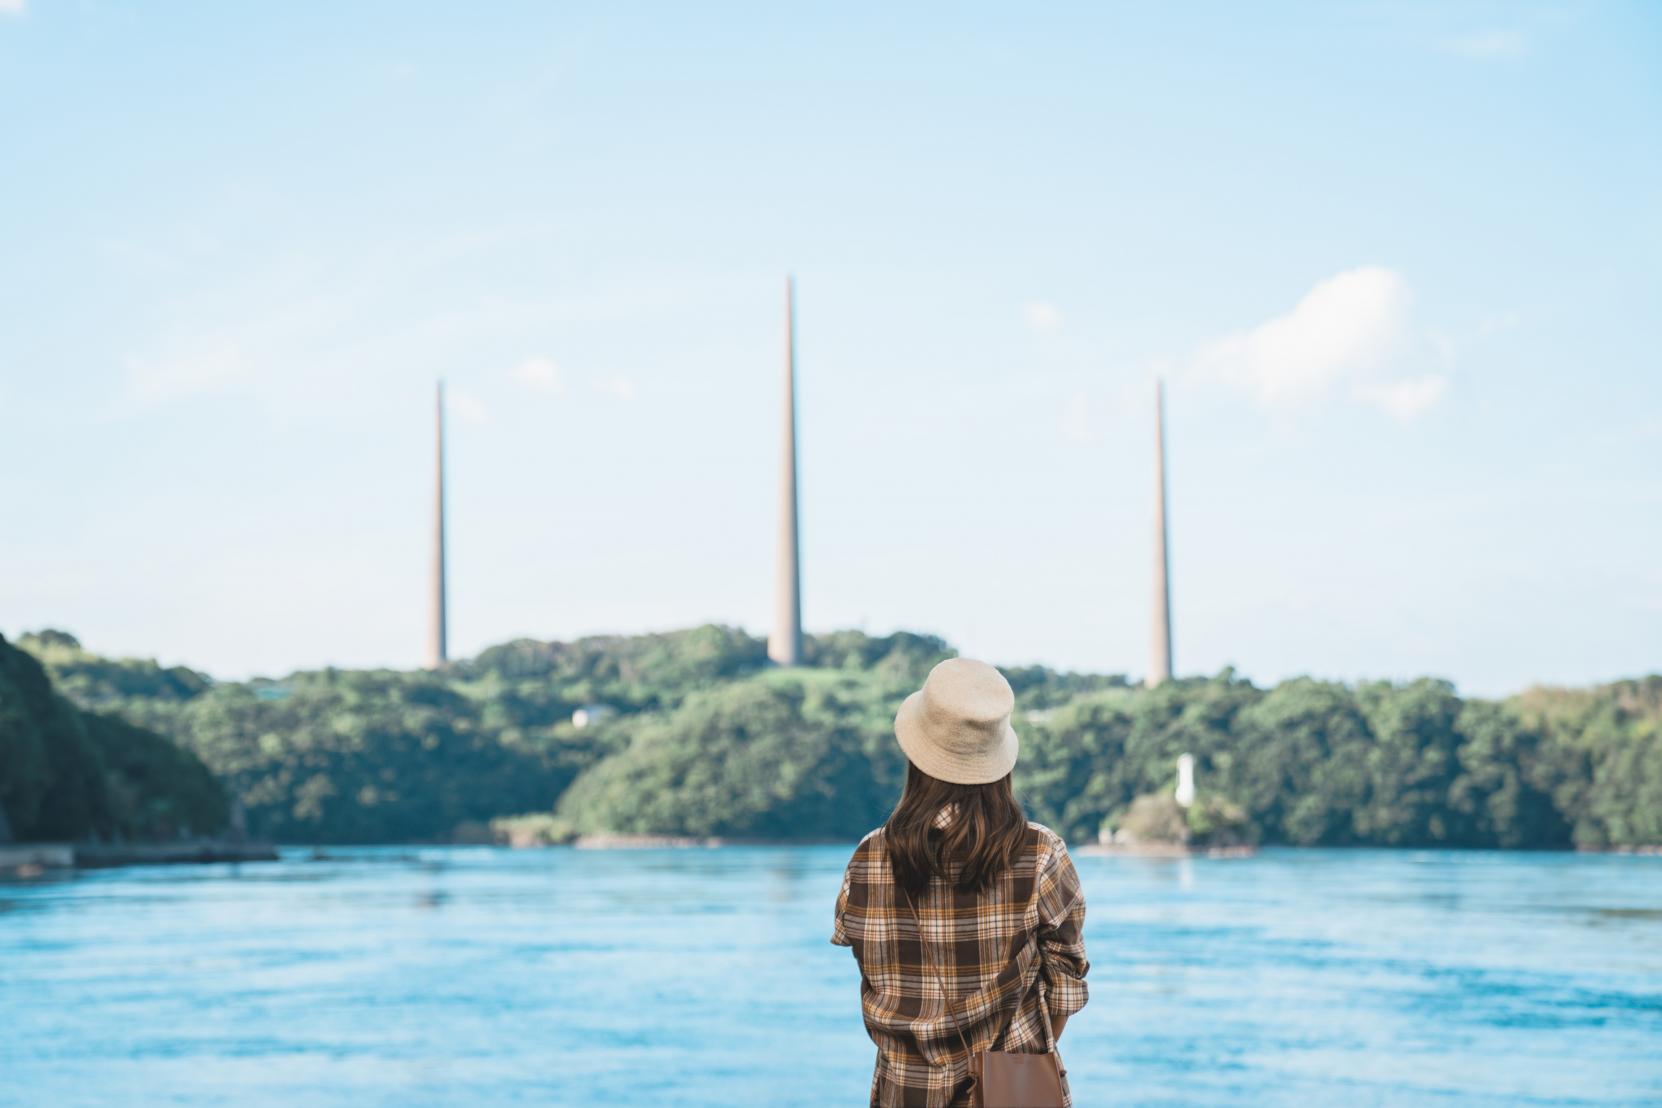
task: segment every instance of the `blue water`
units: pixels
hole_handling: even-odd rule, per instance
[[[873,1053],[858,1019],[857,974],[849,953],[825,941],[846,847],[639,851],[362,850],[315,862],[302,851],[263,865],[127,869],[0,886],[0,1101],[9,1104],[295,1104],[852,1105],[864,1103]],[[1070,1024],[1061,1044],[1079,1104],[1662,1104],[1662,857],[1272,850],[1250,860],[1076,858],[1087,893],[1093,1003]]]

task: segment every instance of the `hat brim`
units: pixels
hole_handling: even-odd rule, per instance
[[[895,734],[899,745],[909,760],[929,776],[954,784],[983,784],[1000,780],[1011,772],[1018,759],[1020,740],[1008,721],[999,742],[989,749],[973,755],[959,755],[945,749],[930,739],[921,717],[922,690],[911,694],[903,701],[895,720]]]

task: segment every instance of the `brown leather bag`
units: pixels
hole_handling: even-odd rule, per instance
[[[1066,1072],[1056,1048],[1047,1005],[1042,999],[1040,1005],[1049,1050],[1044,1053],[1017,1053],[991,1050],[973,1051],[953,1011],[953,998],[935,962],[909,891],[903,888],[923,953],[942,990],[947,1014],[968,1058],[971,1085],[970,1102],[973,1108],[1062,1108],[1067,1103],[1064,1084]],[[992,1040],[996,1044],[1003,1035],[1002,1031]]]

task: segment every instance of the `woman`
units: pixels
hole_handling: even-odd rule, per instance
[[[1000,672],[981,662],[954,658],[935,666],[923,687],[905,700],[895,718],[895,735],[910,764],[904,794],[886,824],[864,837],[848,865],[836,907],[832,943],[850,946],[860,967],[863,1020],[878,1049],[870,1103],[877,1108],[954,1108],[970,1104],[970,1056],[992,1050],[1027,1054],[1052,1051],[1069,1017],[1085,1005],[1087,963],[1082,936],[1085,905],[1075,869],[1061,839],[1047,828],[1027,821],[1013,794],[1010,775],[1020,746],[1009,721],[1015,697]]]

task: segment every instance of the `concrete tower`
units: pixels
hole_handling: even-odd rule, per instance
[[[446,517],[445,494],[444,415],[443,384],[441,379],[436,388],[435,434],[434,504],[428,645],[426,665],[429,669],[439,668],[447,661]]]
[[[1170,679],[1172,672],[1172,647],[1166,511],[1167,494],[1165,472],[1163,381],[1157,378],[1155,393],[1155,483],[1154,570],[1153,615],[1150,666],[1146,684],[1151,688]]]
[[[786,277],[786,308],[782,441],[779,492],[774,618],[768,644],[769,659],[778,666],[795,666],[801,662],[800,581],[795,391],[794,278]]]

